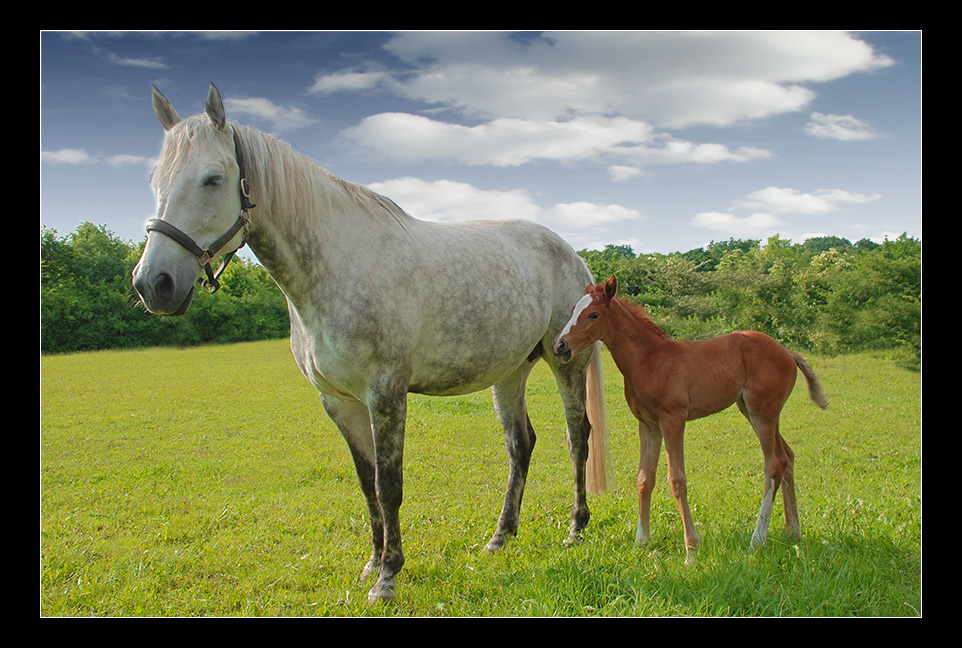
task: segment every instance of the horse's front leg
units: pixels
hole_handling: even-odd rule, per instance
[[[586,374],[590,354],[584,354],[581,364],[577,365],[573,362],[559,367],[553,366],[565,409],[566,427],[566,440],[574,472],[574,499],[568,536],[564,542],[565,547],[581,544],[583,540],[582,533],[589,523],[590,511],[587,502],[586,478],[587,474],[586,466],[588,457],[591,427],[586,410],[587,393],[586,384]]]
[[[383,541],[378,578],[368,595],[369,602],[388,601],[394,599],[396,578],[405,561],[402,547],[399,512],[403,497],[403,454],[407,404],[406,392],[402,389],[380,392],[374,392],[370,399],[369,406],[375,453],[375,488],[383,529]]]
[[[588,454],[590,432],[591,428],[587,415],[582,408],[579,419],[577,413],[568,415],[568,423],[566,437],[570,455],[574,469],[574,501],[571,516],[571,524],[568,537],[564,542],[564,546],[571,546],[583,543],[582,532],[587,527],[590,516],[590,512],[587,502],[586,477],[586,466]]]
[[[406,409],[406,398],[402,396],[399,404],[378,407],[376,415],[362,402],[322,396],[325,409],[347,442],[367,505],[371,524],[373,551],[370,559],[362,570],[360,578],[362,583],[377,574],[378,579],[369,594],[370,601],[393,599],[395,578],[404,561],[401,545],[398,515],[401,499],[404,421]]]
[[[344,438],[350,450],[368,510],[371,523],[373,551],[370,559],[361,572],[361,582],[365,581],[379,571],[384,542],[384,530],[381,511],[376,489],[376,475],[375,452],[371,430],[371,421],[368,407],[359,401],[341,399],[322,395],[321,399],[325,410],[333,421]]]

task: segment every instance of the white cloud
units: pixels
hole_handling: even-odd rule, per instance
[[[314,122],[302,109],[294,107],[286,107],[280,106],[265,98],[225,98],[224,102],[226,112],[230,117],[235,118],[239,115],[244,115],[268,122],[273,130],[280,131],[292,131],[309,125]]]
[[[743,147],[735,149],[715,143],[700,144],[664,136],[655,137],[648,124],[621,117],[585,116],[562,121],[543,121],[508,118],[497,119],[474,126],[464,126],[404,113],[384,113],[364,118],[358,125],[344,130],[341,135],[354,144],[371,150],[384,157],[406,162],[430,160],[445,160],[467,165],[517,166],[538,161],[553,161],[567,164],[584,161],[617,162],[611,172],[621,180],[641,173],[638,167],[653,164],[740,162],[770,157],[771,153],[762,149]]]
[[[98,160],[81,149],[71,149],[66,148],[53,151],[41,151],[41,161],[56,164],[66,164],[70,165],[83,164],[95,164]]]
[[[105,161],[112,166],[120,167],[123,166],[141,166],[149,168],[153,167],[156,162],[156,158],[142,156],[129,154],[119,154],[117,155],[109,156]]]
[[[880,137],[871,125],[850,115],[837,115],[814,112],[805,128],[805,132],[814,137],[822,139],[831,139],[845,141],[871,140]]]
[[[353,91],[373,88],[383,84],[390,84],[393,80],[388,73],[381,71],[373,72],[347,72],[318,76],[309,91],[318,94],[328,94],[340,91]]]
[[[644,216],[636,210],[615,204],[599,204],[584,202],[559,204],[544,208],[535,203],[530,194],[523,190],[483,190],[466,183],[447,180],[431,181],[410,177],[403,177],[368,185],[373,190],[389,197],[408,213],[419,219],[437,222],[457,222],[469,220],[521,219],[537,221],[559,232],[589,230],[616,223],[644,220]]]
[[[784,223],[772,214],[760,213],[755,213],[745,216],[737,216],[730,213],[720,212],[704,212],[696,215],[691,221],[692,225],[716,231],[722,231],[735,238],[758,238],[772,233]]]
[[[806,109],[816,95],[810,85],[889,66],[893,62],[850,33],[823,30],[764,32],[604,32],[578,31],[522,35],[499,32],[404,32],[394,35],[384,48],[406,63],[403,72],[367,71],[357,67],[318,77],[312,91],[321,93],[378,88],[431,105],[432,112],[455,111],[471,126],[393,112],[371,116],[345,132],[346,137],[380,155],[406,162],[433,159],[469,164],[515,166],[539,160],[603,163],[618,182],[638,174],[643,166],[655,164],[745,162],[772,157],[770,150],[719,143],[690,141],[663,132],[696,125],[726,126]],[[835,122],[835,133],[842,125],[851,133],[856,124]]]
[[[548,32],[525,41],[504,32],[406,33],[397,34],[385,47],[415,69],[395,89],[409,98],[445,105],[477,118],[559,119],[572,114],[617,114],[663,127],[679,128],[696,124],[725,125],[803,109],[815,94],[802,84],[823,82],[892,65],[890,58],[875,53],[870,46],[844,31],[694,32],[592,31]]]
[[[411,177],[403,177],[368,185],[371,189],[392,199],[408,213],[419,219],[438,222],[450,222],[483,219],[515,219],[534,220],[538,218],[540,209],[524,190],[499,191],[479,189],[467,183],[446,180],[428,181]]]
[[[842,190],[818,190],[808,193],[789,188],[769,187],[749,193],[744,199],[737,201],[729,212],[705,212],[697,214],[689,223],[694,226],[727,233],[737,238],[763,238],[783,231],[787,224],[780,216],[799,215],[814,216],[836,211],[844,204],[860,204],[878,200],[881,196],[877,194],[870,195]],[[746,216],[735,215],[735,211],[748,211]]]
[[[157,159],[131,154],[118,154],[104,158],[92,155],[81,149],[64,149],[53,151],[41,151],[41,158],[42,162],[54,164],[73,165],[92,165],[104,162],[114,167],[133,166],[153,167]]]
[[[614,204],[600,204],[584,202],[576,202],[574,203],[559,204],[545,210],[543,214],[543,219],[562,229],[582,229],[593,228],[615,223],[643,220],[644,216],[637,210]]]
[[[761,210],[779,213],[814,214],[821,214],[837,210],[840,203],[865,203],[877,200],[881,197],[878,193],[869,195],[836,189],[830,190],[819,189],[812,193],[805,193],[794,189],[775,187],[768,187],[748,194],[743,200],[736,203],[736,208]]]
[[[406,161],[445,159],[468,165],[483,164],[505,167],[516,166],[538,160],[551,160],[565,163],[594,158],[620,146],[631,145],[650,138],[650,129],[646,124],[622,118],[584,117],[563,121],[537,121],[509,118],[498,119],[475,126],[465,126],[443,122],[405,113],[384,113],[368,117],[341,134],[357,144]]]
[[[643,171],[641,169],[634,167],[622,165],[612,165],[607,168],[609,175],[613,181],[618,182],[626,181],[643,175]]]

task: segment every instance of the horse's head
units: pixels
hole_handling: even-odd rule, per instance
[[[555,340],[552,351],[564,362],[568,362],[575,355],[579,354],[594,343],[605,337],[608,329],[608,320],[607,315],[611,302],[617,293],[618,286],[616,277],[612,275],[606,282],[587,286],[586,293],[573,308],[571,317]]]
[[[153,107],[167,133],[159,162],[151,175],[151,182],[158,200],[157,218],[149,220],[147,242],[140,260],[133,272],[133,284],[147,309],[160,315],[182,315],[190,306],[195,284],[202,270],[207,271],[208,289],[216,290],[218,284],[210,268],[210,262],[221,252],[232,252],[244,244],[247,221],[246,182],[242,177],[232,125],[228,123],[220,94],[212,83],[206,102],[206,112],[183,120],[167,99],[153,87]]]

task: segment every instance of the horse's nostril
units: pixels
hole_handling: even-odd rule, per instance
[[[153,282],[153,288],[156,296],[162,299],[169,300],[173,295],[175,291],[175,283],[172,277],[166,273],[160,273]]]

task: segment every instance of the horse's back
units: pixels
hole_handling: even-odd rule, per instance
[[[412,391],[433,394],[463,393],[484,388],[508,377],[560,329],[573,306],[592,279],[586,265],[564,240],[544,227],[530,221],[475,221],[455,224],[423,224],[425,254],[414,270],[423,275],[417,300],[420,310],[420,326],[413,358]]]

